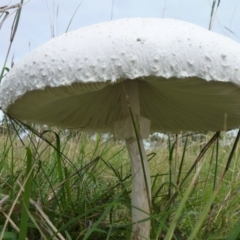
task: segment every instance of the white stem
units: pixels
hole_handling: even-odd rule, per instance
[[[151,228],[149,220],[145,221],[139,223],[139,221],[149,218],[150,211],[151,197],[151,189],[150,176],[148,164],[145,152],[143,145],[142,138],[140,141],[141,148],[143,159],[147,183],[147,187],[146,185],[142,166],[141,157],[136,139],[132,138],[130,139],[126,139],[126,143],[129,154],[131,160],[132,182],[132,192],[131,196],[132,214],[132,220],[133,224],[132,229],[132,240],[135,239],[139,240],[142,239],[149,239],[150,231]]]
[[[132,231],[132,235],[131,239],[136,240],[149,239],[150,235],[150,231],[151,227],[150,220],[143,220],[149,218],[150,211],[151,205],[151,188],[150,175],[148,163],[145,151],[141,134],[141,129],[143,129],[147,126],[141,126],[146,122],[141,120],[140,114],[139,93],[139,81],[128,81],[124,83],[124,95],[122,99],[123,115],[130,117],[129,104],[134,118],[135,124],[137,128],[138,135],[139,145],[138,144],[137,139],[134,132],[133,136],[126,137],[126,143],[129,155],[131,160],[132,180],[132,193],[131,197],[132,213],[132,220],[133,224]],[[148,127],[147,131],[149,131],[150,125],[149,121]],[[131,120],[131,128],[133,128],[133,124]],[[141,154],[143,158],[141,161]],[[142,160],[144,161],[142,166]],[[147,182],[145,182],[145,177]],[[129,126],[126,128],[129,129]]]

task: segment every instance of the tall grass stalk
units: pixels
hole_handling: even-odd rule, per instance
[[[212,28],[216,13],[217,13],[218,8],[220,4],[220,0],[213,0],[211,11],[210,15],[209,28],[207,29],[211,30]]]

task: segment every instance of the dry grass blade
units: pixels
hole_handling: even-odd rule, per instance
[[[1,22],[0,23],[0,31],[1,29],[3,25],[3,24],[9,15],[9,11],[7,10],[14,9],[18,9],[23,5],[19,4],[13,4],[15,5],[7,6],[8,5],[0,7],[0,12],[1,16],[0,16],[1,18],[3,14],[4,16]]]
[[[18,227],[10,217],[9,218],[9,222],[15,231],[19,233],[19,231],[20,231]],[[8,218],[8,215],[4,212],[2,212],[3,215],[7,218]],[[25,240],[28,240],[28,238],[25,238]]]
[[[30,198],[30,203],[35,207],[40,214],[44,220],[53,231],[56,236],[57,234],[58,239],[62,240],[66,240],[65,239],[62,235],[57,229],[54,225],[50,220],[49,218],[43,211],[37,202],[36,202],[31,199]]]
[[[9,6],[4,6],[4,7],[0,9],[0,13],[4,14],[5,12],[5,15],[3,19],[0,24],[0,30],[4,22],[7,18],[9,14],[10,13],[6,10],[12,9],[16,9],[16,12],[15,17],[13,21],[11,30],[10,41],[9,45],[5,59],[2,69],[1,73],[0,74],[0,82],[1,82],[4,75],[4,71],[5,71],[8,58],[10,51],[15,35],[17,31],[18,26],[21,14],[21,11],[24,0],[21,0],[21,2],[22,3]]]
[[[7,227],[8,223],[9,223],[11,218],[9,217],[11,216],[18,201],[24,189],[22,189],[24,188],[20,189],[15,198],[14,202],[13,202],[11,207],[8,213],[7,215],[6,213],[6,219],[3,227],[0,234],[0,239],[3,239],[4,233]]]
[[[230,29],[228,27],[224,26],[225,29],[238,38],[240,38],[237,34]]]
[[[10,198],[8,197],[10,196],[6,195],[0,200],[0,207]]]

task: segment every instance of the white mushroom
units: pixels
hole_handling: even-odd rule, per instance
[[[211,32],[195,25],[176,20],[164,19],[143,19],[137,18],[106,22],[77,30],[55,38],[38,48],[12,69],[0,86],[0,105],[3,111],[15,118],[29,122],[52,125],[67,128],[74,128],[99,132],[110,132],[114,134],[115,139],[125,139],[131,161],[132,171],[132,214],[133,228],[132,239],[142,239],[149,238],[150,230],[150,221],[138,222],[149,217],[151,203],[151,185],[147,159],[141,139],[148,137],[149,133],[157,131],[166,132],[203,131],[207,130],[216,131],[239,127],[240,123],[240,48],[239,44],[223,36]],[[133,125],[132,116],[136,125],[140,144],[139,148]],[[145,172],[147,187],[145,183],[141,160],[141,154],[144,161]]]

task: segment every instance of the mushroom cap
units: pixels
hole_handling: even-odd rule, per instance
[[[121,102],[124,81],[137,81],[139,85],[140,111],[142,116],[151,120],[151,131],[172,132],[176,133],[186,131],[225,130],[238,127],[240,123],[240,45],[232,40],[193,24],[171,19],[129,18],[97,24],[64,34],[49,41],[32,52],[14,67],[0,85],[0,105],[3,111],[15,118],[29,122],[52,125],[67,128],[72,128],[95,131],[111,132],[114,122],[123,118]]]

